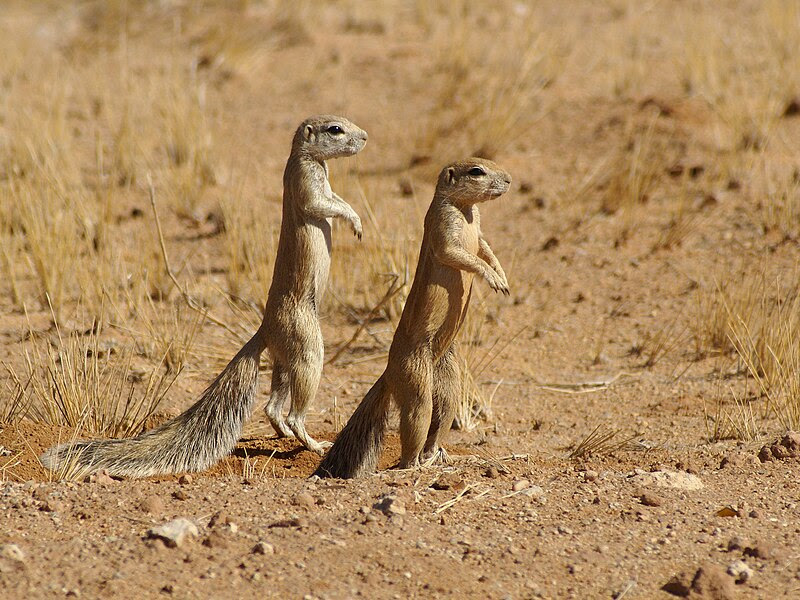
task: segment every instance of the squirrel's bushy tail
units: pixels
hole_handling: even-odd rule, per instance
[[[70,442],[51,447],[40,458],[44,466],[58,473],[78,477],[105,469],[110,475],[136,477],[205,470],[230,453],[238,440],[245,421],[249,417],[256,397],[259,361],[264,347],[257,333],[235,356],[195,404],[181,414],[160,426],[133,438]]]
[[[320,477],[351,478],[362,476],[374,472],[382,448],[384,435],[388,425],[389,411],[389,397],[384,374],[376,382],[368,392],[336,439],[333,446],[327,453],[314,474]]]

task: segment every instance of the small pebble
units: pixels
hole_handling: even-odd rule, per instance
[[[517,492],[522,490],[528,487],[531,483],[526,479],[521,479],[514,482],[512,486],[512,491]]]
[[[314,497],[310,493],[306,492],[301,492],[294,497],[293,502],[294,505],[309,508],[313,508],[316,504]]]
[[[17,544],[10,543],[0,545],[0,557],[5,558],[19,562],[23,562],[25,559],[25,554]]]
[[[88,476],[88,482],[100,484],[104,485],[113,484],[115,481],[108,473],[106,470],[102,470]]]
[[[200,534],[196,525],[188,519],[183,518],[179,518],[162,525],[150,529],[147,533],[147,537],[153,539],[160,539],[169,547],[174,548],[182,545],[187,537],[196,537]]]
[[[744,543],[741,538],[737,537],[733,537],[728,541],[727,545],[727,549],[729,552],[737,550],[741,550],[744,546]]]
[[[165,508],[164,504],[160,497],[153,495],[147,497],[140,503],[139,508],[144,512],[155,515],[163,514]]]
[[[539,500],[543,504],[545,503],[544,494],[544,490],[541,486],[535,485],[526,488],[521,491],[521,495],[530,497],[535,500]]]
[[[651,493],[645,492],[639,496],[640,503],[646,506],[655,507],[661,506],[663,503],[663,499],[657,495]]]
[[[776,551],[774,547],[767,542],[759,540],[752,543],[744,548],[743,555],[764,560],[770,559],[776,557]]]
[[[52,498],[48,498],[40,505],[40,510],[44,512],[64,512],[66,509],[66,504],[62,501]]]
[[[736,584],[744,584],[752,578],[753,572],[751,568],[742,560],[736,560],[729,565],[727,569],[728,574],[734,577]]]
[[[223,511],[218,511],[209,519],[208,527],[211,528],[218,526],[228,525],[232,522],[231,518]]]
[[[406,514],[406,507],[402,500],[394,496],[389,495],[384,497],[384,498],[372,507],[379,510],[388,516],[401,515]]]
[[[275,553],[275,549],[273,545],[266,542],[260,541],[253,546],[251,553],[255,554],[264,555],[270,555]]]

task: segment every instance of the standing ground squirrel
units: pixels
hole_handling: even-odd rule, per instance
[[[465,318],[475,274],[484,278],[493,290],[508,294],[508,283],[503,270],[481,231],[477,203],[499,197],[508,190],[512,177],[492,161],[474,158],[452,164],[441,171],[432,203],[425,217],[424,232],[416,274],[390,349],[386,369],[361,402],[316,471],[316,476],[350,478],[368,474],[375,469],[388,423],[390,399],[394,398],[400,409],[401,468],[411,467],[440,451],[440,439],[451,426],[460,393],[461,380],[454,345],[455,338]]]
[[[58,445],[47,450],[40,459],[47,468],[79,475],[105,469],[112,475],[135,477],[204,470],[229,454],[237,442],[246,419],[250,416],[256,396],[260,355],[267,348],[273,359],[272,390],[266,409],[270,421],[280,436],[295,436],[309,449],[322,455],[323,447],[306,433],[304,421],[306,411],[317,390],[322,370],[324,349],[318,314],[329,272],[331,248],[331,217],[346,219],[360,240],[362,233],[360,218],[346,202],[330,189],[326,160],[357,154],[366,144],[368,134],[348,120],[337,116],[324,115],[307,119],[297,129],[284,173],[283,216],[273,278],[260,328],[190,408],[161,426],[130,439],[83,441]],[[283,420],[281,410],[289,395],[293,401],[287,419]]]

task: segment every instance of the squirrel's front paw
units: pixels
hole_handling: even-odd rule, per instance
[[[496,292],[501,292],[508,296],[510,293],[507,281],[495,272],[490,271],[485,278],[490,287]]]
[[[351,225],[354,235],[356,235],[359,240],[361,240],[363,232],[360,218],[357,214],[351,220]]]
[[[510,295],[509,284],[505,274],[502,270],[497,272],[500,278],[503,293],[507,296]]]

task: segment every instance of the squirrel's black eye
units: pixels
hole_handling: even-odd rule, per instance
[[[474,176],[476,177],[485,175],[486,173],[482,168],[478,167],[472,167],[468,172],[469,175]]]
[[[335,135],[339,135],[344,133],[344,132],[343,128],[338,125],[333,125],[327,128],[327,132]]]

